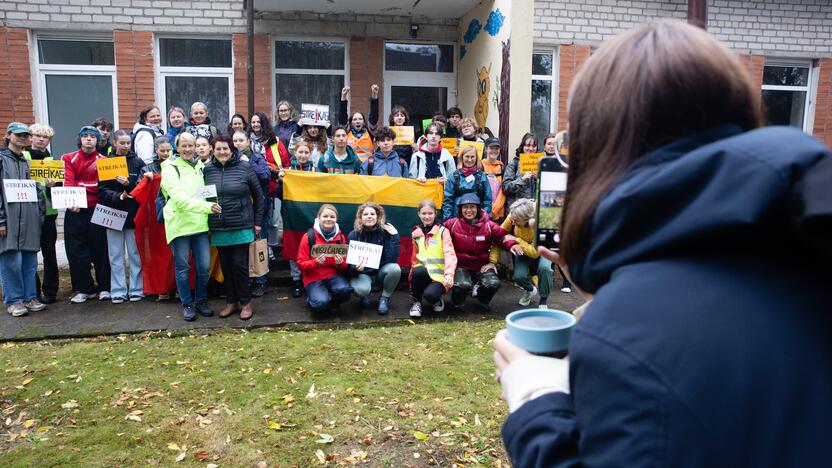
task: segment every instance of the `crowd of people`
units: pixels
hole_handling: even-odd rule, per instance
[[[535,252],[528,223],[534,215],[535,172],[520,172],[516,157],[507,165],[499,158],[503,143],[482,130],[456,107],[435,114],[430,121],[413,123],[406,108],[394,105],[387,125],[378,126],[378,85],[372,85],[369,115],[356,111],[348,115],[350,88],[342,89],[337,126],[324,119],[301,118],[288,100],[277,103],[275,124],[261,111],[247,117],[235,113],[224,130],[212,124],[206,104],[195,102],[187,112],[176,106],[168,110],[166,123],[162,110],[153,104],[142,110],[132,130],[116,129],[103,117],[78,130],[77,149],[54,159],[49,147],[55,132],[46,124],[9,123],[2,153],[2,180],[30,180],[28,160],[62,160],[64,180],[39,180],[36,203],[20,203],[3,195],[0,222],[3,299],[9,313],[17,317],[55,302],[58,292],[56,211],[51,205],[51,189],[58,186],[84,188],[87,205],[66,207],[64,235],[72,286],[71,303],[76,304],[95,298],[118,303],[140,301],[148,294],[164,301],[179,296],[185,321],[215,314],[207,302],[209,278],[221,278],[227,305],[217,314],[223,318],[239,312],[241,320],[253,317],[251,298],[265,295],[267,274],[249,279],[249,245],[256,240],[266,240],[273,259],[281,240],[283,179],[289,171],[395,177],[444,184],[442,206],[426,201],[413,211],[412,234],[414,246],[409,272],[412,300],[409,315],[419,318],[423,301],[442,312],[448,291],[454,307],[460,308],[469,294],[486,309],[500,285],[496,266],[501,263],[514,272],[515,283],[525,291],[519,303],[528,306],[539,294],[538,305],[545,308],[553,280],[552,263]],[[384,206],[367,202],[356,211],[353,231],[339,232],[337,208],[325,203],[290,263],[293,297],[305,296],[311,311],[327,312],[355,295],[365,308],[373,305],[373,289],[381,289],[377,312],[385,315],[402,276],[398,229],[386,221]],[[312,254],[315,244],[348,244],[354,240],[384,247],[379,268],[346,264],[344,256]],[[541,141],[547,157],[556,157],[564,171],[568,164],[564,135],[548,134]],[[93,221],[98,204],[127,214],[121,230]],[[125,158],[127,174],[99,181],[99,160]],[[527,132],[515,153],[537,153],[538,137]],[[413,141],[397,142],[396,129],[413,127]],[[43,282],[36,272],[38,250],[43,256]],[[137,228],[151,233],[137,242]],[[572,291],[563,274],[562,292]],[[478,142],[481,149],[461,144],[466,141]]]

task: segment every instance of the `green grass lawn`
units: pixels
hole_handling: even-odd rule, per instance
[[[299,466],[364,464],[374,466],[444,466],[480,463],[489,466],[508,465],[499,432],[507,411],[494,378],[489,341],[504,322],[494,320],[477,322],[439,322],[358,329],[303,331],[240,331],[167,337],[160,333],[98,339],[0,344],[0,357],[4,370],[0,384],[0,466]]]

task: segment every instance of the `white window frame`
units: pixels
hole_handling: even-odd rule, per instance
[[[276,109],[278,101],[276,94],[276,75],[281,74],[322,75],[344,76],[344,86],[350,86],[350,65],[349,61],[350,53],[350,46],[348,38],[337,37],[315,36],[276,36],[272,38],[271,59],[271,90],[272,88],[271,103],[272,114],[270,117],[273,123],[277,121]],[[276,44],[279,42],[327,42],[340,43],[344,44],[344,70],[320,69],[292,68],[282,68],[278,67],[276,55]],[[330,109],[330,119],[333,125],[337,124],[338,109]],[[341,90],[337,90],[339,97]],[[295,110],[299,113],[300,109]]]
[[[803,112],[803,125],[802,130],[807,133],[811,134],[813,120],[812,115],[814,107],[814,98],[812,88],[815,81],[815,72],[812,60],[792,59],[765,59],[764,68],[768,66],[777,67],[799,67],[808,69],[807,84],[803,86],[771,85],[761,84],[761,90],[784,91],[802,91],[806,92],[806,97]]]
[[[233,41],[230,36],[211,36],[175,35],[161,34],[154,37],[154,60],[156,80],[157,100],[162,110],[165,130],[168,125],[167,113],[170,107],[167,101],[165,83],[165,77],[192,77],[227,78],[228,82],[229,107],[228,111],[229,121],[236,112],[235,106],[234,71],[234,52]],[[231,67],[183,67],[161,66],[161,50],[160,43],[161,39],[186,39],[227,40],[231,45]],[[190,108],[184,108],[186,120],[190,118]]]
[[[532,81],[538,80],[543,81],[549,81],[551,84],[551,91],[550,106],[551,112],[549,124],[549,132],[553,132],[557,131],[559,108],[558,109],[559,99],[559,92],[558,88],[559,82],[559,52],[557,48],[533,48],[532,54],[548,54],[552,56],[552,71],[551,75],[531,75],[530,86]]]
[[[384,108],[379,117],[380,121],[386,121],[385,116],[389,116],[393,105],[391,96],[393,86],[432,87],[444,87],[448,89],[447,98],[447,108],[457,106],[458,91],[457,86],[458,57],[459,49],[457,44],[453,42],[441,41],[407,40],[390,40],[384,42],[382,49],[383,92],[382,96]],[[404,71],[386,71],[386,47],[387,43],[438,45],[451,45],[453,49],[452,63],[453,71],[449,73],[439,72]]]
[[[46,86],[46,75],[59,75],[110,76],[112,81],[113,120],[114,128],[119,128],[118,90],[117,86],[116,65],[68,65],[46,64],[40,63],[40,55],[39,40],[107,42],[114,42],[113,36],[107,35],[86,34],[79,36],[67,35],[35,34],[34,39],[34,57],[37,74],[37,91],[40,98],[35,109],[37,121],[49,123],[48,100]],[[114,62],[115,60],[115,45],[114,47]]]

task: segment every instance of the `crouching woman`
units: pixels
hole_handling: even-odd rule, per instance
[[[362,298],[361,306],[369,307],[371,303],[371,292],[373,284],[382,284],[382,293],[379,301],[378,312],[382,316],[389,312],[389,298],[395,290],[401,278],[401,268],[397,263],[400,251],[400,236],[394,226],[386,222],[386,217],[383,207],[373,202],[368,202],[361,205],[357,208],[354,230],[349,233],[348,240],[368,243],[382,246],[382,253],[378,269],[369,268],[363,264],[349,267],[351,283],[356,295]]]
[[[422,299],[433,307],[434,312],[442,312],[444,308],[444,294],[453,287],[457,260],[450,232],[437,221],[437,208],[433,201],[425,200],[419,204],[418,215],[421,223],[414,228],[411,235],[413,242],[410,276],[410,280],[412,299],[409,315],[413,317],[421,317],[422,310],[421,305]]]
[[[344,275],[347,268],[345,256],[320,254],[313,255],[312,251],[315,245],[338,244],[347,245],[347,237],[340,231],[337,221],[338,214],[336,208],[330,204],[323,204],[318,211],[314,226],[300,242],[297,255],[297,262],[301,270],[304,284],[307,294],[307,304],[313,312],[326,312],[332,309],[336,310],[340,305],[348,300],[353,292],[352,288]]]

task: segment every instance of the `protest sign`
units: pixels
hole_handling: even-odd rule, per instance
[[[337,255],[346,256],[348,251],[348,245],[344,244],[317,244],[311,248],[311,256],[314,257],[323,256],[328,257]]]
[[[543,152],[537,153],[521,153],[520,156],[519,167],[519,171],[522,173],[532,172],[536,173],[538,170],[538,163],[541,158],[545,156]]]
[[[301,125],[311,125],[328,127],[330,124],[329,107],[328,105],[306,104],[301,104]]]
[[[484,143],[477,141],[471,141],[459,140],[459,147],[457,153],[458,155],[458,151],[465,147],[470,146],[475,148],[478,158],[478,159],[482,159],[484,148]]]
[[[36,181],[29,179],[3,179],[6,202],[9,203],[38,202]]]
[[[216,185],[212,184],[211,185],[207,185],[197,188],[196,193],[197,198],[207,199],[212,198],[217,199],[217,194]]]
[[[30,174],[32,179],[43,184],[47,178],[55,182],[62,182],[64,178],[64,168],[62,160],[30,160]]]
[[[122,156],[118,157],[111,157],[99,159],[96,161],[98,172],[98,177],[99,181],[113,180],[120,176],[128,177],[128,171],[126,157]]]
[[[99,204],[97,204],[90,222],[94,224],[118,231],[122,231],[128,214],[127,212],[115,209]]]
[[[413,145],[415,136],[413,126],[394,126],[390,128],[392,129],[396,136],[394,141],[394,145]]]
[[[346,260],[347,264],[354,265],[356,266],[363,263],[366,268],[378,269],[381,259],[383,247],[382,245],[368,243],[356,241],[351,241],[349,244],[349,248]]]
[[[442,148],[447,149],[452,156],[457,156],[457,146],[458,140],[455,138],[441,138],[441,144]]]
[[[82,187],[51,187],[50,192],[52,204],[53,208],[57,209],[78,208],[88,208],[86,193],[86,189]]]

